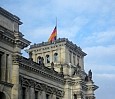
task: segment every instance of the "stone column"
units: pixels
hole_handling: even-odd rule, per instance
[[[42,93],[42,98],[40,99],[46,99],[46,94],[44,90]]]
[[[71,63],[74,64],[73,59],[73,52],[71,52]]]
[[[75,65],[77,65],[77,56],[75,54]]]
[[[6,73],[6,55],[5,52],[2,56],[1,63],[1,72],[2,70],[1,75],[1,80],[4,81],[5,81]]]
[[[42,91],[38,91],[38,99],[43,99],[42,96]]]
[[[59,52],[58,50],[59,54],[59,60],[61,64],[62,62],[62,56],[63,54],[61,52],[61,47],[59,47]]]
[[[35,51],[31,51],[30,53],[32,53],[30,58],[35,62],[37,62],[36,55]]]
[[[38,60],[36,56],[37,56],[36,52],[34,50],[33,52],[33,56],[32,54],[33,60],[33,61],[38,62]]]
[[[50,55],[50,63],[53,62],[54,62],[54,56],[53,58],[54,54],[52,49],[51,48]],[[45,57],[45,59],[46,59],[46,58]],[[45,61],[46,63],[46,60]]]
[[[42,56],[44,60],[43,61],[44,65],[45,63],[45,53],[43,52]],[[51,61],[50,60],[50,62],[51,62]]]
[[[31,87],[30,90],[30,99],[35,99],[35,91],[33,87]]]
[[[31,91],[30,87],[27,87],[26,90],[26,99],[32,99],[31,96]],[[33,99],[34,99],[34,98],[33,97]]]
[[[82,57],[80,55],[79,60],[79,64],[81,68],[81,71],[83,69],[82,62]]]
[[[12,95],[11,99],[18,99],[19,95],[19,61],[18,63],[19,59],[18,60],[19,56],[18,55],[14,55],[13,57],[13,61],[12,72],[12,84],[14,84],[13,88],[12,89]]]
[[[64,48],[66,54],[65,55],[64,59],[64,63],[69,63],[69,56],[68,52],[69,54],[67,47]]]
[[[81,70],[84,70],[84,57],[80,57],[80,62]]]
[[[12,58],[10,54],[8,55],[7,66],[7,70],[8,68],[7,73],[7,82],[11,83],[9,82],[11,82],[11,78],[12,66]]]
[[[69,82],[70,82],[70,79],[68,79],[67,78],[66,83],[64,86],[64,93],[65,91],[64,98],[62,99],[72,99],[72,90],[71,86]]]
[[[52,99],[56,99],[56,95],[53,94],[52,97]]]
[[[19,86],[19,99],[22,99],[22,87],[20,83]]]

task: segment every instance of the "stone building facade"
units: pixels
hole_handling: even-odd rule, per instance
[[[92,73],[90,69],[87,75],[86,71],[85,73],[84,66],[84,56],[86,56],[86,53],[82,51],[82,49],[68,40],[67,38],[60,38],[58,39],[54,42],[44,42],[37,44],[31,45],[29,49],[28,50],[29,58],[26,58],[21,55],[21,50],[30,45],[30,41],[29,41],[25,39],[23,34],[19,31],[19,27],[22,23],[18,17],[14,15],[0,7],[0,98],[3,99],[95,99],[94,91],[99,87],[94,84],[94,83],[92,79]]]

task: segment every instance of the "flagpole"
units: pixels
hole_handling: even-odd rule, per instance
[[[57,26],[57,16],[56,18],[56,28]]]
[[[57,16],[56,18],[56,33],[57,31]],[[57,40],[57,37],[56,38]]]

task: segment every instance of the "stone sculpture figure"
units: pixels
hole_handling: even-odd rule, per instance
[[[93,71],[89,70],[88,75],[89,80],[91,81],[92,79],[92,72]]]

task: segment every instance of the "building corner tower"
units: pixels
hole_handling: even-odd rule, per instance
[[[0,7],[0,98],[3,99],[18,99],[19,97],[19,66],[19,59],[21,56],[21,49],[22,49],[28,46],[30,43],[30,42],[22,37],[24,36],[19,30],[19,25],[23,24],[22,23],[18,17],[14,15]]]
[[[37,44],[31,45],[28,51],[30,55],[30,53],[31,53],[30,57],[36,62],[39,64],[41,63],[41,59],[42,60],[45,66],[49,68],[52,68],[52,62],[54,65],[54,67],[53,67],[56,71],[63,74],[64,76],[65,83],[64,84],[64,94],[65,92],[63,99],[95,99],[94,91],[99,87],[95,85],[92,79],[92,71],[90,70],[88,74],[85,72],[84,67],[84,56],[88,55],[86,53],[82,51],[82,49],[75,44],[74,44],[66,38],[60,38],[53,42],[44,42]]]
[[[92,72],[90,69],[88,73],[85,72],[84,67],[84,56],[86,56],[86,53],[82,51],[82,49],[75,44],[74,44],[66,38],[60,38],[56,40],[54,41],[56,42],[44,42],[37,44],[31,45],[29,49],[28,48],[29,58],[23,57],[21,54],[21,50],[28,46],[31,43],[23,37],[24,35],[20,32],[19,27],[22,23],[18,17],[14,15],[0,7],[0,99],[95,99],[95,96],[94,91],[99,87],[94,84],[94,83],[92,79]]]

